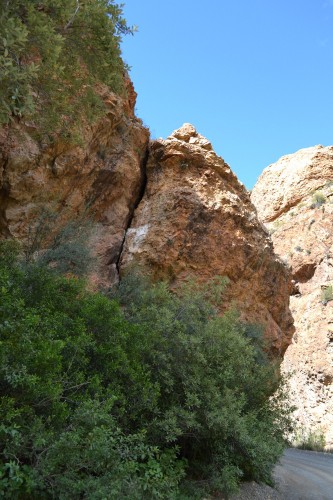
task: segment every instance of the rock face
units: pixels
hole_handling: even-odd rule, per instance
[[[121,263],[121,271],[133,264],[141,265],[157,278],[166,277],[176,284],[191,275],[203,281],[218,275],[229,277],[231,284],[225,300],[225,305],[235,304],[241,312],[243,319],[253,323],[264,324],[266,337],[274,355],[282,355],[289,344],[293,331],[292,319],[288,308],[289,278],[286,267],[273,253],[271,241],[266,231],[257,218],[255,209],[251,202],[247,191],[223,160],[215,154],[209,141],[196,132],[193,126],[186,124],[165,140],[159,139],[151,143],[147,168],[147,184],[144,196],[136,211],[130,228],[127,232]]]
[[[95,275],[90,278],[101,284],[109,284],[117,279],[117,264],[121,250],[125,233],[135,207],[141,196],[145,180],[144,168],[149,140],[149,132],[134,115],[135,93],[131,82],[127,80],[127,98],[121,98],[105,90],[103,97],[109,112],[93,127],[87,128],[83,140],[84,146],[75,146],[59,141],[51,146],[43,145],[34,140],[30,129],[26,127],[8,128],[0,129],[0,237],[13,237],[25,242],[34,231],[43,213],[47,211],[57,216],[50,231],[55,232],[67,222],[81,216],[93,218],[94,230],[90,241],[98,263]]]
[[[271,232],[275,251],[291,266],[293,281],[291,301],[291,310],[294,317],[296,331],[292,344],[287,350],[282,366],[285,371],[295,371],[290,381],[295,403],[298,407],[297,417],[306,434],[312,431],[325,434],[327,448],[333,447],[333,268],[333,147],[315,146],[281,158],[277,163],[266,168],[260,177],[252,193],[252,201],[256,205],[259,216]]]
[[[48,236],[42,243],[41,251],[50,243],[52,236],[69,222],[76,219],[92,219],[93,230],[89,242],[96,259],[96,268],[89,278],[93,285],[109,286],[118,280],[118,272],[132,263],[143,265],[154,277],[171,279],[174,285],[191,275],[202,281],[218,276],[227,276],[231,282],[220,310],[236,304],[244,320],[264,326],[270,352],[275,356],[281,356],[289,344],[293,331],[292,319],[288,308],[289,292],[289,277],[287,267],[274,255],[269,234],[258,220],[248,193],[223,160],[215,154],[209,141],[196,132],[192,125],[186,124],[167,139],[149,142],[149,133],[134,115],[135,93],[128,81],[128,98],[124,99],[105,91],[104,99],[108,107],[108,114],[93,127],[85,129],[84,146],[75,146],[59,141],[52,145],[43,145],[34,140],[32,131],[21,125],[16,128],[3,128],[0,132],[0,237],[17,239],[28,245],[46,211],[54,215]]]

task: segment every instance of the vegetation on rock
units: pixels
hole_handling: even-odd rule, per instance
[[[104,84],[117,93],[123,91],[123,82],[124,64],[120,56],[120,39],[122,34],[133,31],[126,24],[122,14],[121,6],[111,0],[13,0],[0,0],[0,124],[24,117],[25,121],[38,128],[39,133],[61,132],[65,134],[81,122],[93,121],[104,109],[103,102],[99,95],[98,86]]]
[[[1,344],[0,375],[0,492],[6,498],[139,498],[194,498],[193,484],[197,495],[200,489],[230,491],[236,489],[241,478],[270,482],[272,469],[284,446],[284,434],[289,423],[289,410],[285,405],[274,367],[262,356],[258,356],[258,342],[253,346],[251,330],[239,321],[236,313],[231,311],[218,318],[215,313],[215,303],[221,299],[224,283],[218,280],[213,286],[200,286],[190,283],[173,295],[164,283],[152,284],[132,274],[125,278],[111,298],[86,291],[83,280],[65,278],[42,266],[19,263],[12,242],[3,242],[1,246],[0,271],[0,338]]]
[[[312,201],[311,208],[318,208],[324,204],[325,204],[326,200],[326,199],[325,195],[321,192],[320,191],[316,191],[313,195],[312,197]]]
[[[129,274],[109,296],[89,292],[79,276],[84,274],[90,261],[85,245],[89,230],[80,220],[63,227],[45,249],[42,243],[47,231],[49,214],[45,214],[29,233],[22,261],[13,241],[0,242],[0,497],[11,498],[167,499],[201,498],[209,491],[235,491],[241,480],[255,480],[270,483],[272,470],[284,447],[290,412],[276,367],[268,361],[261,346],[261,331],[258,325],[241,323],[236,311],[230,310],[221,316],[217,314],[226,284],[224,280],[216,279],[203,286],[190,282],[171,293],[166,283],[151,283],[140,276]],[[0,125],[21,121],[40,136],[68,135],[94,121],[104,111],[103,92],[110,90],[123,93],[125,65],[120,58],[120,36],[132,31],[123,19],[120,5],[111,0],[0,0]],[[197,222],[200,231],[203,219],[201,212]],[[210,150],[208,141],[203,142],[203,151]]]

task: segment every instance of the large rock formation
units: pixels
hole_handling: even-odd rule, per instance
[[[45,211],[54,214],[49,236],[41,244],[41,251],[48,245],[55,233],[68,222],[81,217],[93,219],[93,230],[89,243],[96,258],[96,268],[89,278],[93,284],[108,286],[117,281],[120,262],[122,269],[132,262],[144,265],[156,277],[171,278],[174,284],[191,275],[203,281],[218,275],[228,277],[231,282],[221,309],[236,305],[244,320],[264,325],[269,349],[274,356],[281,356],[289,344],[293,332],[292,319],[288,308],[289,292],[289,278],[287,268],[273,253],[271,239],[260,222],[246,190],[223,160],[215,154],[209,141],[198,134],[190,124],[176,131],[166,140],[153,141],[148,148],[149,133],[134,115],[135,93],[128,81],[128,97],[124,99],[105,91],[104,99],[108,107],[108,114],[94,126],[85,130],[84,145],[72,145],[58,140],[54,144],[44,145],[33,138],[33,132],[26,126],[3,128],[0,132],[0,236],[18,239],[29,246],[29,240],[39,227]]]
[[[209,141],[197,133],[192,125],[186,124],[165,140],[159,139],[151,143],[147,168],[147,184],[144,196],[135,212],[134,218],[126,237],[121,262],[121,270],[132,264],[141,265],[156,277],[166,277],[176,283],[191,275],[204,281],[215,276],[227,276],[231,282],[224,305],[229,307],[231,303],[235,304],[246,321],[263,324],[272,353],[282,355],[289,344],[293,331],[292,320],[288,309],[289,277],[285,266],[274,254],[269,236],[257,218],[255,209],[251,202],[247,191],[223,160],[215,154]]]
[[[68,222],[81,216],[93,218],[94,230],[90,241],[98,263],[95,276],[90,277],[100,284],[109,284],[117,279],[117,263],[121,250],[125,233],[136,205],[141,196],[145,180],[144,168],[149,140],[149,132],[134,115],[135,93],[131,82],[127,80],[127,98],[122,98],[111,93],[105,88],[103,97],[107,107],[107,113],[95,126],[86,128],[81,146],[66,143],[59,140],[53,145],[42,144],[33,138],[33,129],[23,125],[0,129],[0,236],[16,238],[27,244],[29,234],[33,234],[46,211],[57,216],[50,229],[53,234]]]
[[[264,170],[252,192],[252,201],[256,205],[259,215],[271,232],[275,250],[291,267],[293,279],[291,310],[294,317],[296,330],[292,344],[287,350],[283,364],[284,371],[294,372],[291,379],[291,385],[294,396],[294,401],[298,408],[297,417],[305,432],[325,433],[327,447],[333,447],[333,268],[333,147],[315,146],[284,157]]]

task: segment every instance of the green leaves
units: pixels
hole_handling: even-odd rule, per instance
[[[158,414],[150,422],[147,432],[150,439],[160,447],[175,443],[180,447],[180,455],[188,460],[189,474],[193,477],[204,477],[212,489],[221,489],[227,493],[235,490],[241,478],[269,482],[273,466],[282,452],[284,445],[284,432],[288,424],[288,410],[283,405],[273,404],[270,397],[279,384],[273,365],[268,364],[266,357],[260,349],[259,328],[248,328],[240,322],[236,311],[229,311],[221,317],[217,317],[214,306],[219,302],[226,283],[222,280],[199,286],[190,282],[172,294],[164,283],[150,284],[138,276],[124,277],[116,294],[123,306],[127,318],[145,330],[149,345],[145,355],[148,366],[154,366],[151,377],[159,387]]]
[[[288,424],[288,408],[283,405],[283,392],[271,399],[272,390],[279,384],[274,379],[274,370],[259,353],[257,329],[246,330],[234,311],[218,317],[214,309],[221,290],[211,289],[207,299],[207,287],[190,284],[171,293],[165,283],[152,284],[135,275],[125,278],[112,298],[87,292],[82,281],[62,277],[41,266],[15,264],[11,242],[0,245],[0,495],[9,498],[81,498],[110,499],[177,498],[186,470],[188,479],[204,481],[207,490],[234,491],[242,478],[270,482],[272,468],[284,446],[283,434]],[[185,493],[180,498],[195,498],[192,493]]]
[[[96,89],[101,84],[109,86],[111,90],[119,93],[123,92],[123,77],[124,65],[120,56],[120,34],[131,32],[122,16],[122,8],[111,0],[88,0],[84,2],[73,0],[47,0],[42,3],[29,0],[16,0],[2,3],[0,19],[0,124],[7,123],[16,117],[35,122],[41,134],[65,134],[97,119],[103,111],[104,105]]]

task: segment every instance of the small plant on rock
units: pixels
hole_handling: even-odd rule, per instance
[[[333,300],[333,289],[332,285],[330,285],[322,289],[321,294],[321,300],[322,304],[326,306],[328,302]]]
[[[323,205],[326,201],[326,197],[325,196],[322,192],[318,191],[313,194],[311,208],[318,208]]]

